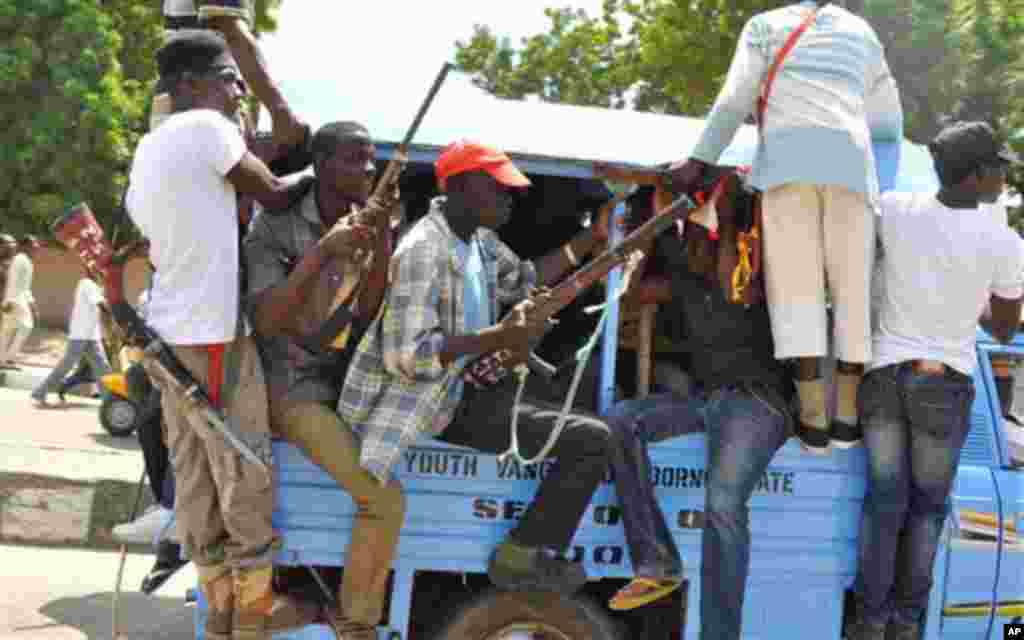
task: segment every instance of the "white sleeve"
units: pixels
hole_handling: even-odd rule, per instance
[[[202,161],[206,163],[219,175],[224,176],[237,165],[247,150],[245,142],[238,127],[221,114],[211,110],[196,122],[198,131],[195,139],[198,145]]]
[[[1014,300],[1024,296],[1024,242],[1016,232],[1008,228],[1004,228],[999,240],[1000,246],[1004,249],[995,255],[1002,257],[997,261],[994,279],[991,288],[991,293],[1001,298]]]
[[[759,17],[755,16],[743,28],[724,84],[705,122],[705,127],[690,156],[707,163],[717,163],[722,152],[731,142],[736,132],[748,116],[755,112],[761,86],[771,62],[765,50],[768,36],[765,27],[758,22]]]

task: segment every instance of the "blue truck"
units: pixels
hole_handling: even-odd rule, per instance
[[[685,587],[664,601],[627,613],[610,612],[604,603],[632,575],[614,483],[609,480],[599,486],[568,553],[585,564],[590,581],[576,596],[495,591],[485,575],[488,556],[526,507],[550,463],[528,466],[424,438],[404,453],[396,471],[407,495],[407,512],[380,639],[392,640],[611,640],[617,638],[695,638],[699,637],[700,558],[706,455],[704,434],[694,433],[652,446],[652,481],[685,563]],[[508,102],[446,85],[414,145],[402,187],[410,218],[423,211],[433,190],[432,163],[441,147],[457,137],[471,137],[506,149],[535,184],[502,235],[522,256],[537,256],[566,239],[580,223],[575,212],[608,196],[590,171],[593,160],[647,165],[683,156],[700,131],[701,120],[537,103]],[[828,640],[841,638],[856,565],[858,527],[866,481],[864,450],[836,450],[828,457],[807,456],[793,439],[779,451],[751,499],[750,526],[753,544],[743,626],[744,639]],[[1017,532],[1024,517],[1024,469],[1015,468],[1013,422],[1002,415],[991,359],[1024,359],[1024,338],[1003,346],[979,331],[975,378],[978,392],[934,572],[924,639],[1003,638],[1003,624],[1024,617],[1024,546]],[[274,523],[284,542],[276,558],[282,580],[300,579],[312,565],[334,586],[342,563],[354,512],[353,503],[325,472],[284,441],[274,444],[277,490]],[[926,149],[905,141],[880,141],[874,146],[883,188],[932,191],[937,185]],[[617,307],[613,301],[599,359],[600,380],[594,405],[602,412],[622,396]],[[405,116],[366,109],[382,158],[392,154]],[[756,143],[755,132],[745,127],[723,157],[722,164],[749,164]],[[278,636],[282,640],[334,638],[327,626],[314,625]],[[548,337],[543,346],[560,358],[575,349],[570,332]],[[200,593],[196,606],[196,636],[201,639],[205,607]],[[619,273],[612,272],[605,290],[614,291]]]

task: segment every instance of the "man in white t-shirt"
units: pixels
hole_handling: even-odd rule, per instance
[[[170,89],[174,112],[139,143],[132,166],[126,204],[130,216],[150,242],[150,260],[155,268],[146,319],[228,416],[228,427],[270,466],[269,419],[265,382],[257,351],[240,314],[239,229],[235,196],[273,197],[287,192],[287,186],[248,150],[234,119],[247,88],[222,37],[204,30],[172,39],[157,55],[161,85]],[[162,391],[162,405],[176,487],[175,510],[183,543],[196,565],[209,612],[205,632],[212,639],[269,637],[272,632],[310,623],[316,612],[272,591],[272,489],[261,470],[246,459],[197,415],[160,368],[146,366],[153,381]]]
[[[17,368],[15,361],[21,351],[22,347],[34,328],[35,302],[32,292],[32,283],[34,271],[32,257],[40,244],[34,236],[27,235],[21,239],[16,248],[16,252],[11,261],[7,275],[5,292],[1,309],[4,316],[3,328],[0,334],[0,364],[7,368]]]
[[[937,194],[891,193],[883,194],[878,234],[884,257],[879,275],[883,282],[873,334],[873,359],[860,391],[859,406],[869,463],[869,476],[861,526],[856,619],[847,635],[848,640],[916,640],[931,586],[932,565],[947,509],[946,502],[970,425],[970,410],[974,397],[975,338],[978,321],[998,341],[1009,343],[1018,328],[1024,287],[1019,236],[993,216],[979,210],[979,202],[993,202],[1004,188],[1007,166],[1018,158],[1000,145],[991,126],[980,122],[957,123],[943,130],[930,145],[941,187]]]
[[[32,391],[31,398],[45,407],[47,394],[59,389],[67,374],[83,360],[87,360],[96,378],[110,373],[111,369],[102,342],[102,334],[99,315],[99,305],[104,302],[103,294],[98,284],[87,277],[83,277],[76,287],[69,327],[68,343],[64,356],[43,382]]]

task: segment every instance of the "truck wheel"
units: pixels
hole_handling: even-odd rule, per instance
[[[587,599],[571,598],[548,592],[514,592],[491,590],[483,593],[464,605],[435,638],[435,640],[620,640],[620,635],[615,625],[607,615]]]
[[[114,437],[127,437],[136,429],[139,412],[135,404],[126,399],[109,394],[105,394],[99,409],[99,420],[103,428]]]

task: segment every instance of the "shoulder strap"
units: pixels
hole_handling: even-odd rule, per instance
[[[819,8],[815,8],[807,14],[803,21],[790,35],[776,56],[771,65],[762,84],[761,91],[757,103],[757,111],[755,118],[759,129],[763,128],[763,119],[772,85],[782,62],[795,46],[798,40],[809,27],[817,15]]]

